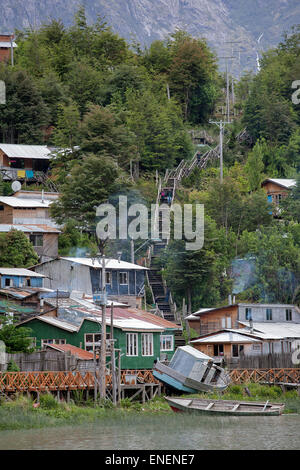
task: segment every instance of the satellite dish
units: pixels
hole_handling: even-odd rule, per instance
[[[18,181],[14,181],[11,186],[12,190],[15,192],[19,191],[21,188],[21,183]]]

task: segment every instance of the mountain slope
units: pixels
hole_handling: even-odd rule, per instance
[[[300,23],[300,0],[241,0],[86,0],[82,2],[75,0],[25,0],[0,0],[2,14],[0,20],[0,31],[9,32],[15,29],[32,28],[36,27],[52,18],[61,18],[67,26],[71,24],[79,3],[84,3],[86,11],[88,22],[94,21],[97,15],[105,16],[107,23],[112,26],[113,30],[129,40],[134,38],[144,45],[156,39],[162,39],[177,28],[186,30],[196,37],[206,36],[210,45],[216,49],[219,55],[230,54],[232,46],[224,43],[228,41],[235,41],[234,48],[242,50],[241,60],[245,67],[247,60],[247,56],[251,56],[250,63],[251,67],[255,66],[256,50],[257,46],[256,39],[264,32],[260,47],[264,49],[274,46],[279,42],[284,31],[290,29],[291,25]]]

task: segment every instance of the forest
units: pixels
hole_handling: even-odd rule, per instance
[[[87,24],[84,8],[79,8],[72,26],[66,28],[61,21],[52,21],[37,30],[16,31],[17,48],[14,65],[0,64],[0,79],[6,82],[7,105],[0,105],[0,140],[6,143],[43,144],[60,149],[51,163],[51,178],[61,193],[60,200],[52,205],[52,215],[64,228],[59,241],[61,255],[70,255],[95,249],[91,234],[95,223],[95,206],[124,194],[132,201],[144,202],[150,206],[156,199],[156,179],[184,159],[191,159],[197,150],[191,136],[191,130],[205,130],[212,138],[214,147],[218,144],[218,129],[208,122],[225,102],[225,75],[219,68],[217,58],[204,39],[194,38],[180,29],[161,41],[155,41],[146,49],[133,40],[130,44],[113,32],[101,16],[91,25]],[[239,80],[235,77],[235,114],[232,124],[225,127],[224,180],[220,182],[219,161],[212,162],[203,172],[197,169],[183,181],[176,197],[177,204],[205,204],[205,239],[203,249],[196,251],[184,251],[182,241],[172,240],[158,261],[168,285],[178,303],[184,298],[188,299],[189,310],[226,304],[229,294],[234,293],[238,301],[300,304],[300,106],[292,102],[292,83],[300,78],[300,26],[286,33],[277,47],[264,53],[259,73],[245,71]],[[296,179],[297,183],[280,205],[280,215],[275,218],[261,183],[267,178]],[[25,265],[12,247],[10,261],[5,253],[5,235],[0,235],[0,265]],[[251,277],[237,288],[236,271],[240,260],[254,266]],[[245,128],[249,139],[241,142],[235,138]],[[107,248],[108,255],[115,255],[118,246],[112,243]],[[5,196],[10,193],[7,183],[1,182],[0,189]],[[130,251],[128,242],[123,251],[125,258]]]

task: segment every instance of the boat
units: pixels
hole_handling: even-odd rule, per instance
[[[201,399],[193,398],[195,399],[181,398],[165,397],[166,400],[171,408],[175,412],[183,412],[210,415],[251,416],[278,416],[282,414],[285,405],[280,403],[269,403],[269,400],[265,403],[221,400],[205,399]]]
[[[169,364],[167,365],[159,361],[154,364],[153,371],[153,376],[168,387],[180,392],[191,393],[214,391],[222,391],[226,389],[230,382],[229,374],[226,373],[224,369],[214,363],[213,359],[205,354],[190,346],[183,346],[177,348]]]

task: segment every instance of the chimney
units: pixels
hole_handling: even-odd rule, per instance
[[[237,296],[233,295],[233,304],[237,303],[236,302],[236,297]]]
[[[40,300],[40,311],[43,311],[44,305],[44,300],[42,297]]]
[[[232,296],[230,293],[228,296],[228,304],[231,305],[232,305]]]

